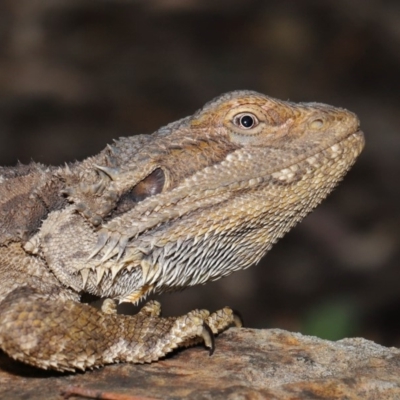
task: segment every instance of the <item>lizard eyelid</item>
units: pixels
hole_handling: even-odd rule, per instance
[[[267,117],[265,111],[255,105],[251,104],[250,105],[240,106],[233,109],[228,112],[224,120],[224,124],[228,131],[230,138],[233,142],[241,145],[248,144],[254,144],[258,139],[257,137],[264,131],[267,121]]]

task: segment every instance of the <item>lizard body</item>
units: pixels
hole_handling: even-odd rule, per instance
[[[252,91],[238,91],[225,94],[208,103],[193,115],[170,124],[152,134],[121,138],[94,157],[62,167],[50,167],[34,164],[0,168],[0,348],[15,359],[46,369],[67,370],[84,369],[115,362],[150,362],[158,359],[175,348],[189,345],[204,340],[212,348],[212,336],[236,321],[234,313],[227,307],[212,314],[205,310],[196,310],[182,317],[160,318],[160,304],[151,301],[135,316],[117,315],[113,301],[137,302],[149,293],[175,290],[217,279],[258,262],[272,245],[326,197],[352,165],[363,148],[364,140],[357,117],[349,111],[318,103],[295,103],[280,101]],[[108,299],[100,311],[79,301],[84,291]]]

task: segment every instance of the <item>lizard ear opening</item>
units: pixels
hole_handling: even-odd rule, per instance
[[[150,196],[152,196],[161,193],[164,187],[165,181],[165,175],[164,171],[160,168],[156,168],[153,172],[137,184],[130,192],[130,196],[132,201],[139,202]]]
[[[155,170],[143,179],[130,189],[123,193],[118,200],[117,205],[113,212],[110,216],[112,218],[123,213],[128,211],[134,208],[136,204],[142,201],[151,196],[157,195],[162,192],[165,186],[166,178],[165,172],[160,168],[156,168]]]

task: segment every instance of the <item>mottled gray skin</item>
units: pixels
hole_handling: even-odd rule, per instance
[[[258,262],[272,245],[326,197],[352,165],[363,148],[364,140],[357,117],[349,111],[317,103],[294,103],[279,101],[255,92],[239,91],[226,94],[208,103],[193,115],[166,126],[151,135],[142,135],[120,139],[93,158],[60,168],[35,164],[0,169],[0,278],[3,284],[0,288],[0,347],[13,358],[46,369],[68,370],[83,369],[115,362],[148,362],[156,360],[175,348],[203,340],[212,348],[212,336],[236,321],[229,307],[210,315],[208,311],[197,310],[178,318],[160,318],[159,304],[151,301],[137,316],[116,315],[114,302],[107,301],[100,311],[79,302],[82,292],[120,301],[137,302],[151,292],[171,291],[217,279]]]

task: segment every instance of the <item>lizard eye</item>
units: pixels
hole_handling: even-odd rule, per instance
[[[241,113],[236,115],[233,119],[233,123],[237,126],[244,129],[249,129],[253,128],[259,124],[259,122],[257,118],[254,114],[248,113]]]

